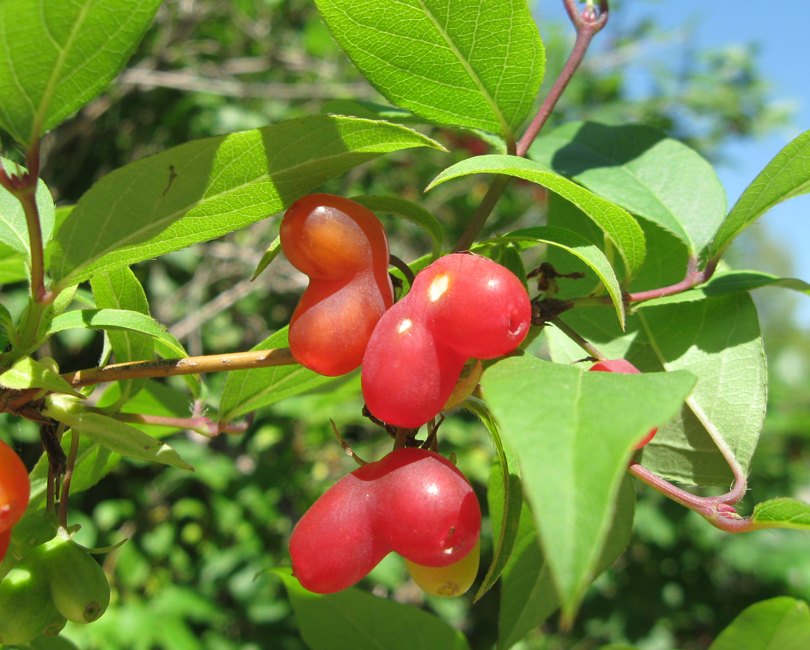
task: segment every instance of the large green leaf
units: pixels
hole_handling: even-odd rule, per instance
[[[716,257],[720,255],[736,236],[763,214],[779,203],[783,201],[810,191],[810,131],[806,131],[796,138],[780,151],[777,155],[752,182],[737,201],[722,224],[712,245],[711,254]]]
[[[76,110],[96,97],[121,70],[142,38],[162,0],[3,0],[0,4],[0,98],[0,123],[20,143],[29,144],[45,132],[56,126]]]
[[[810,645],[810,610],[805,602],[786,597],[779,597],[757,603],[745,609],[713,642],[708,650],[806,650]]]
[[[541,84],[545,62],[544,50],[535,24],[525,0],[333,0],[315,0],[320,12],[336,40],[371,84],[392,103],[433,122],[490,131],[511,140],[531,107]]]
[[[755,528],[784,528],[804,530],[810,530],[810,504],[784,497],[760,503],[755,506],[751,519]]]
[[[106,272],[214,238],[274,214],[325,181],[384,153],[420,146],[442,148],[432,140],[402,126],[354,118],[319,115],[249,131],[190,142],[129,164],[105,176],[81,198],[57,234],[51,273],[59,287],[75,284],[98,273]]]
[[[625,307],[622,297],[622,292],[614,271],[606,257],[599,248],[577,233],[566,229],[549,226],[540,226],[509,232],[502,236],[486,240],[472,247],[474,251],[491,246],[510,242],[522,245],[534,245],[542,243],[564,250],[584,262],[596,275],[607,290],[613,301],[619,321],[623,327],[625,320]]]
[[[335,594],[321,595],[304,590],[289,569],[275,569],[275,573],[281,578],[287,591],[303,640],[311,650],[378,650],[400,648],[427,650],[469,650],[469,644],[463,635],[438,617],[418,608],[375,596],[351,587]]]
[[[609,307],[572,309],[562,317],[565,322],[609,358],[626,358],[643,371],[686,369],[697,377],[697,385],[679,414],[659,430],[654,440],[642,450],[640,460],[645,467],[668,479],[691,485],[712,485],[728,487],[734,477],[715,440],[726,446],[745,472],[755,449],[766,410],[766,363],[755,306],[747,293],[738,293],[707,297],[697,292],[692,296],[673,296],[661,304],[641,306],[628,320],[626,333],[620,332]],[[553,360],[565,363],[581,359],[584,352],[559,331],[547,327]]]
[[[97,307],[101,309],[126,310],[150,316],[149,304],[142,286],[128,266],[107,273],[95,276],[90,280]],[[154,357],[155,344],[152,336],[135,331],[109,329],[107,332],[117,364],[133,361],[150,360]],[[128,398],[136,394],[144,385],[147,379],[129,380],[122,382],[121,402],[125,402]]]
[[[544,558],[535,524],[529,507],[525,503],[521,513],[515,551],[503,573],[499,617],[499,631],[498,650],[506,650],[519,641],[531,630],[541,625],[549,615],[559,607],[559,600],[555,591],[549,565]],[[632,480],[626,475],[620,486],[614,518],[595,572],[596,577],[611,566],[626,549],[632,534],[635,505],[635,494]],[[496,503],[490,502],[497,509],[492,511],[493,520],[500,515]]]
[[[503,174],[528,180],[540,184],[574,204],[590,217],[611,240],[621,255],[630,276],[635,275],[643,263],[646,252],[644,234],[636,220],[622,208],[563,177],[536,162],[515,156],[485,155],[466,159],[444,170],[427,186],[426,191],[445,181],[462,176],[479,173]]]
[[[0,186],[0,242],[24,256],[25,261],[31,263],[30,240],[25,216],[21,202],[6,190]],[[55,209],[53,199],[47,187],[43,182],[39,180],[35,195],[39,216],[43,241],[46,245],[53,234]],[[0,157],[0,163],[9,174],[21,173],[25,170],[6,159]],[[0,2],[0,13],[4,7]],[[4,102],[0,101],[0,112]]]
[[[671,232],[686,244],[693,255],[699,254],[711,241],[724,218],[727,204],[724,190],[711,165],[692,149],[654,128],[642,125],[609,126],[593,123],[575,121],[537,139],[530,151],[530,157],[575,180],[605,198],[644,218],[654,222]]]
[[[532,507],[541,542],[565,619],[573,617],[588,585],[593,578],[613,518],[618,490],[634,445],[652,428],[661,425],[677,413],[694,384],[694,377],[684,372],[625,375],[585,372],[580,368],[542,361],[530,355],[503,360],[487,370],[482,379],[484,396],[506,442],[518,457],[525,494]]]
[[[318,387],[334,379],[318,374],[299,365],[290,365],[229,372],[221,394],[219,422],[227,423],[240,416],[283,399]],[[253,350],[263,350],[287,347],[288,343],[287,338],[288,328],[285,327],[272,335],[253,348]]]

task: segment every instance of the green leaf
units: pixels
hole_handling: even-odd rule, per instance
[[[84,194],[58,232],[53,254],[52,273],[59,288],[80,282],[96,274],[109,271],[220,236],[277,213],[325,181],[382,154],[407,148],[425,146],[442,149],[440,144],[403,126],[354,118],[318,115],[245,132],[193,141],[132,163],[109,173]]]
[[[0,386],[14,390],[37,389],[43,389],[47,391],[72,395],[83,399],[84,396],[73,389],[71,385],[63,378],[44,364],[26,356],[19,359],[12,367],[0,374]]]
[[[83,435],[116,453],[126,457],[149,462],[157,462],[185,470],[194,470],[167,444],[159,441],[136,428],[108,416],[79,409],[56,409],[52,407],[46,407],[43,413],[77,430]]]
[[[719,257],[736,236],[767,211],[783,201],[810,191],[810,130],[803,133],[782,149],[744,191],[723,222],[711,247],[711,254],[713,258]]]
[[[45,132],[56,126],[76,110],[96,97],[121,70],[142,38],[162,0],[119,0],[112,2],[93,0],[4,0],[0,5],[0,68],[0,123],[20,144],[29,145]]]
[[[190,418],[192,411],[192,405],[189,395],[166,384],[155,380],[147,380],[144,388],[121,408],[122,413],[149,415],[178,418]],[[184,429],[180,426],[162,426],[127,423],[153,437],[160,439]],[[107,408],[121,401],[120,381],[111,385],[100,398],[98,404],[98,408]]]
[[[693,255],[699,254],[711,241],[724,219],[727,203],[724,190],[712,166],[695,151],[652,127],[641,125],[610,126],[587,122],[576,122],[567,124],[536,140],[530,151],[532,158],[575,180],[596,193],[635,214],[656,223],[671,232],[686,244]]]
[[[0,186],[0,241],[16,252],[21,254],[26,262],[30,265],[31,256],[30,249],[30,240],[24,210],[19,200],[5,189]],[[53,199],[47,186],[40,180],[38,182],[35,196],[41,225],[43,244],[47,244],[53,234],[55,214]],[[8,174],[20,174],[26,171],[5,158],[0,158],[0,163]],[[0,2],[0,17],[5,6]],[[0,103],[0,112],[5,101],[5,97]],[[0,54],[0,68],[2,58]]]
[[[626,375],[584,372],[579,368],[542,361],[530,356],[507,359],[489,368],[481,380],[484,395],[506,441],[518,456],[525,494],[533,509],[541,542],[561,605],[564,619],[571,621],[595,572],[614,513],[618,490],[634,445],[652,428],[661,425],[678,412],[694,384],[694,377],[684,372]],[[538,395],[548,396],[543,399],[534,399]]]
[[[320,112],[324,114],[332,114],[350,116],[375,120],[384,120],[395,123],[406,124],[410,123],[423,124],[424,120],[417,117],[408,111],[394,107],[362,100],[346,99],[333,99],[325,102],[321,107]]]
[[[0,242],[0,285],[5,284],[10,284],[26,280],[29,276],[28,266],[25,258],[22,254],[8,246]]]
[[[476,602],[496,583],[510,557],[516,541],[523,498],[517,459],[511,451],[504,445],[496,424],[485,405],[475,398],[470,398],[463,403],[464,408],[476,414],[485,426],[490,434],[498,456],[498,463],[493,465],[488,486],[487,495],[494,539],[496,546],[493,559],[482,584],[475,597]]]
[[[443,229],[441,223],[429,212],[418,204],[399,197],[369,195],[365,196],[352,197],[353,200],[375,212],[383,212],[398,216],[422,228],[429,236],[433,244],[431,261],[435,261],[441,252],[443,239]]]
[[[757,603],[745,609],[713,642],[708,650],[806,650],[810,645],[810,610],[805,602],[786,597],[779,597]]]
[[[278,255],[282,253],[280,237],[277,236],[271,243],[266,251],[263,255],[255,271],[251,278],[251,282],[257,278],[272,262]]]
[[[131,270],[127,266],[107,273],[91,277],[91,285],[97,306],[101,309],[123,310],[140,313],[150,318],[149,304],[142,286]],[[122,331],[111,329],[107,332],[116,362],[121,363],[154,359],[154,336],[126,330]],[[122,381],[122,403],[136,394],[146,383],[147,379]]]
[[[530,631],[541,625],[559,606],[559,600],[556,594],[548,563],[544,558],[538,537],[538,533],[529,506],[525,502],[521,513],[517,544],[514,553],[502,575],[501,604],[499,614],[499,631],[498,650],[506,650],[519,641]],[[634,483],[626,474],[620,485],[614,518],[595,572],[595,577],[606,570],[623,554],[629,543],[632,534],[635,505]]]
[[[503,174],[524,179],[540,184],[574,204],[592,219],[608,236],[622,256],[628,273],[631,277],[637,273],[643,263],[645,255],[645,243],[643,231],[634,218],[623,209],[597,195],[533,161],[514,156],[484,155],[466,159],[442,171],[427,187],[426,191],[447,180],[475,173],[490,173]]]
[[[541,83],[545,64],[545,55],[538,31],[525,0],[455,0],[316,0],[319,11],[334,37],[366,79],[390,102],[432,122],[486,130],[512,140],[532,105]]]
[[[706,295],[722,295],[728,293],[745,292],[768,286],[781,287],[810,295],[810,284],[799,279],[793,278],[783,278],[759,271],[735,270],[715,274],[709,282],[698,289]]]
[[[620,287],[614,271],[604,254],[599,248],[580,235],[572,231],[551,226],[540,226],[510,232],[502,236],[482,241],[472,248],[473,252],[493,245],[498,245],[509,242],[534,245],[544,243],[564,250],[580,259],[592,269],[606,288],[613,302],[619,321],[623,328],[625,320],[625,308]]]
[[[810,504],[784,497],[760,503],[755,506],[751,519],[754,528],[784,528],[804,530],[810,530]]]
[[[764,350],[755,306],[747,293],[736,293],[709,297],[698,296],[688,300],[681,296],[674,302],[639,307],[637,313],[628,317],[626,333],[620,331],[609,309],[596,307],[570,310],[561,319],[609,358],[626,358],[643,372],[685,369],[697,377],[697,385],[678,416],[660,428],[655,438],[640,453],[640,463],[666,479],[692,485],[729,487],[733,476],[713,437],[725,445],[740,464],[743,472],[747,472],[765,416],[767,376]],[[564,363],[582,359],[583,351],[554,328],[546,328],[553,360]]]
[[[305,590],[291,574],[291,570],[278,568],[274,570],[284,583],[303,639],[310,650],[377,650],[399,648],[417,648],[421,650],[469,650],[469,645],[463,635],[438,617],[416,607],[377,597],[354,588],[350,588],[334,594],[318,595]]]
[[[220,422],[227,423],[240,416],[283,399],[318,387],[334,379],[320,375],[299,365],[292,365],[236,371],[228,373],[222,393],[220,404]],[[272,335],[256,346],[251,350],[263,350],[287,347],[287,326]]]
[[[54,318],[48,331],[49,334],[70,329],[99,329],[109,331],[126,331],[144,334],[157,339],[164,339],[168,345],[173,345],[172,341],[177,340],[170,336],[162,325],[146,314],[135,311],[120,309],[89,309],[85,310],[73,310],[59,315]]]

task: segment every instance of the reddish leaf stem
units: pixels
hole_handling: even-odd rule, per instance
[[[679,488],[641,465],[635,461],[631,461],[628,469],[629,473],[662,494],[699,514],[716,527],[727,532],[739,533],[759,529],[763,527],[746,518],[739,516],[733,506],[740,499],[746,488],[745,482],[736,481],[733,489],[726,494],[714,497],[700,497]]]
[[[518,156],[525,156],[532,143],[548,119],[557,103],[582,61],[594,36],[607,24],[609,13],[607,0],[601,0],[599,13],[596,13],[588,6],[580,14],[576,5],[576,0],[564,0],[565,7],[577,32],[575,44],[561,73],[555,82],[528,128],[519,141],[516,152]]]

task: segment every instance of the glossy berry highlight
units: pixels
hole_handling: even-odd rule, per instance
[[[336,376],[345,374],[360,366],[371,333],[382,315],[393,303],[393,288],[388,274],[389,252],[387,238],[380,222],[372,212],[360,204],[342,197],[325,194],[313,194],[302,198],[293,203],[283,217],[280,228],[281,247],[291,264],[309,277],[309,284],[293,313],[289,328],[289,347],[294,358],[302,365],[323,375]]]
[[[531,324],[531,305],[526,289],[513,273],[490,259],[468,253],[457,253],[442,257],[417,275],[410,292],[382,316],[369,341],[363,361],[362,384],[366,404],[373,415],[389,424],[414,429],[428,422],[442,410],[456,385],[465,362],[470,358],[483,359],[497,358],[513,351],[525,338]]]
[[[588,370],[593,371],[610,372],[624,374],[640,374],[640,371],[630,362],[624,359],[610,359],[599,361]],[[650,442],[656,434],[658,429],[654,428],[641,440],[634,446],[634,449],[640,449]]]
[[[364,577],[391,551],[414,563],[430,567],[446,567],[457,563],[474,549],[480,536],[481,516],[477,498],[469,482],[451,462],[437,453],[415,448],[403,448],[392,452],[382,459],[353,471],[327,490],[305,514],[296,526],[289,542],[294,574],[305,588],[316,593],[332,593],[350,587]]]

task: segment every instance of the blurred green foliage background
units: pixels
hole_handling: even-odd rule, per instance
[[[171,443],[196,470],[194,474],[126,461],[91,491],[73,496],[72,523],[82,524],[81,543],[102,546],[130,540],[106,558],[105,567],[113,577],[113,603],[103,619],[89,626],[68,626],[64,634],[83,649],[247,650],[265,648],[297,650],[304,647],[279,581],[269,570],[289,563],[285,542],[295,522],[327,486],[354,467],[332,436],[330,417],[362,458],[378,458],[391,447],[385,435],[362,419],[357,376],[349,376],[316,393],[290,399],[257,414],[246,434],[212,439],[177,431]],[[330,98],[381,100],[333,43],[310,0],[167,0],[130,66],[104,95],[45,138],[43,176],[59,205],[73,204],[100,176],[135,159],[196,138],[256,127],[320,111]],[[702,649],[748,604],[783,593],[810,600],[810,556],[805,533],[767,530],[736,537],[715,530],[699,517],[640,485],[635,535],[625,556],[594,585],[572,632],[562,636],[553,619],[518,647],[522,649],[586,649],[628,641],[648,650]],[[601,56],[589,59],[561,101],[551,125],[582,118],[611,123],[638,121],[663,128],[716,162],[729,138],[750,138],[784,125],[790,117],[769,103],[752,48],[700,53],[674,44],[672,68],[656,69],[661,95],[639,103],[630,98],[622,62],[648,40],[663,37],[657,25],[618,22],[599,37]],[[254,283],[248,282],[265,248],[277,234],[278,220],[271,218],[230,236],[141,264],[134,269],[148,292],[154,315],[182,340],[192,355],[246,350],[288,322],[305,280],[280,257]],[[742,509],[777,495],[810,500],[810,353],[808,334],[789,319],[793,299],[775,292],[759,299],[771,376],[769,412]],[[453,152],[405,151],[363,165],[322,189],[339,195],[396,194],[422,203],[447,225],[449,247],[486,191],[486,181],[472,176],[422,195],[422,188],[443,166],[490,149],[471,134],[436,128],[429,132]],[[431,608],[465,632],[476,650],[492,647],[496,637],[498,588],[472,607],[471,596],[451,601],[426,597],[407,579],[403,563],[390,557],[363,583],[376,594]],[[442,453],[454,452],[482,498],[493,453],[485,430],[471,417],[455,413],[443,426]],[[517,183],[499,204],[490,227],[535,225],[542,221],[546,196],[537,186]],[[78,330],[58,335],[42,355],[56,357],[64,371],[95,366],[103,345],[100,335]],[[765,239],[744,238],[735,253],[748,267],[789,274],[784,254]],[[548,50],[547,88],[566,58],[573,34],[568,25],[544,24],[539,26]],[[428,241],[408,223],[388,221],[393,253],[408,261],[428,252]],[[40,452],[36,428],[3,415],[2,437],[22,443],[27,464],[32,467]],[[183,405],[190,400],[181,383],[154,384],[142,397]],[[207,376],[207,408],[214,413],[224,376]],[[9,303],[24,300],[24,284],[3,287]],[[485,540],[483,565],[492,553]]]

